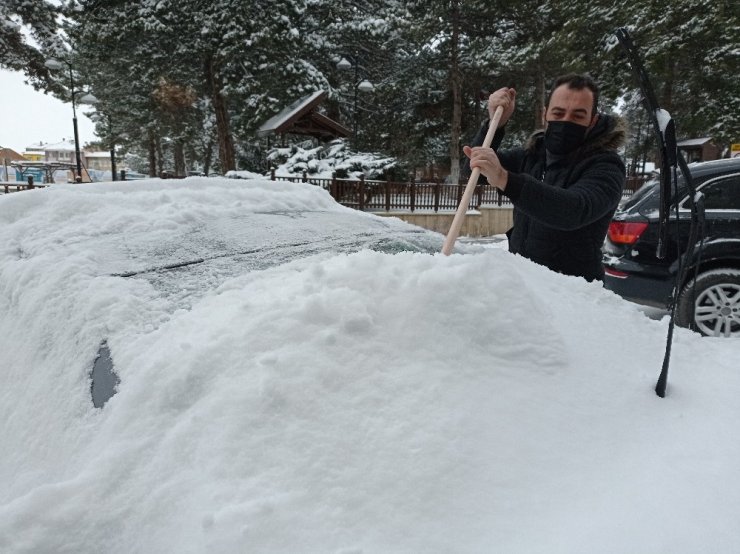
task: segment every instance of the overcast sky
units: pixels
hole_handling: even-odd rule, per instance
[[[51,96],[35,91],[31,86],[24,84],[24,76],[20,73],[12,72],[2,69],[0,73],[0,105],[3,109],[0,121],[0,146],[7,147],[22,153],[27,146],[40,142],[49,143],[59,142],[66,138],[73,139],[72,107],[69,102],[62,102]],[[86,106],[77,112],[78,119],[79,137],[81,146],[96,139],[93,122],[83,114],[90,109]]]

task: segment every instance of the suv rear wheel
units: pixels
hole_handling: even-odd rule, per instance
[[[692,280],[684,287],[679,296],[676,307],[676,323],[681,326],[687,327],[700,332],[706,336],[729,337],[740,337],[740,270],[729,268],[723,268],[708,271],[699,275],[695,284]]]

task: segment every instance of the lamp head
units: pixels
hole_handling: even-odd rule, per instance
[[[86,93],[86,94],[79,98],[78,102],[81,104],[93,105],[98,103],[100,101],[91,93]]]
[[[58,70],[62,68],[63,67],[63,63],[58,60],[54,58],[48,58],[44,63],[45,67],[52,70]]]
[[[348,61],[345,57],[342,57],[340,61],[336,64],[337,69],[342,70],[347,70],[352,68],[352,63]]]
[[[357,87],[361,92],[373,92],[374,90],[374,85],[369,81],[365,79],[358,84]]]

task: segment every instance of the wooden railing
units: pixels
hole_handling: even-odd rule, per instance
[[[310,177],[305,173],[300,177],[277,176],[273,170],[270,178],[275,181],[302,182],[314,184],[327,190],[336,201],[346,206],[365,211],[451,211],[456,211],[467,183],[451,184],[436,182],[407,182],[367,180],[361,175],[359,179],[321,178]],[[469,205],[469,209],[478,209],[482,203],[511,207],[511,202],[494,187],[490,185],[478,185]]]
[[[38,188],[43,188],[49,185],[41,184],[35,184],[33,178],[29,176],[27,182],[17,181],[10,181],[0,182],[0,186],[2,187],[4,193],[7,194],[11,192],[16,192],[24,190],[28,190]]]
[[[310,183],[327,190],[338,203],[364,211],[449,211],[455,211],[462,198],[466,183],[452,184],[437,182],[401,182],[374,180],[365,180],[362,175],[359,179],[321,178],[310,177],[305,173],[300,177],[276,176],[274,169],[271,173],[271,180]],[[483,204],[504,207],[513,207],[511,201],[492,185],[477,185],[467,209],[477,209]],[[19,182],[4,182],[0,183],[6,193],[48,186],[34,184],[31,178],[27,183]],[[631,196],[644,182],[630,178],[622,194],[623,199]]]
[[[647,182],[653,179],[653,177],[640,175],[633,175],[627,177],[624,191],[629,193],[630,195],[640,188]]]
[[[373,180],[365,180],[362,176],[358,179],[322,178],[309,177],[305,172],[299,177],[278,176],[273,169],[270,178],[275,181],[282,181],[310,183],[323,188],[329,192],[336,201],[346,206],[365,211],[407,211],[426,210],[435,212],[456,210],[462,198],[466,183],[461,183],[456,185],[437,182],[400,182]],[[490,185],[478,185],[467,209],[477,209],[483,204],[504,207],[513,207],[511,201],[496,188]],[[623,199],[629,198],[646,180],[633,177],[627,180],[627,185],[622,194]]]

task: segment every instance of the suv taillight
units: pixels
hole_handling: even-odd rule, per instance
[[[608,232],[608,236],[611,242],[617,244],[622,244],[631,245],[635,243],[648,226],[648,223],[640,222],[628,222],[612,221],[609,226]]]

